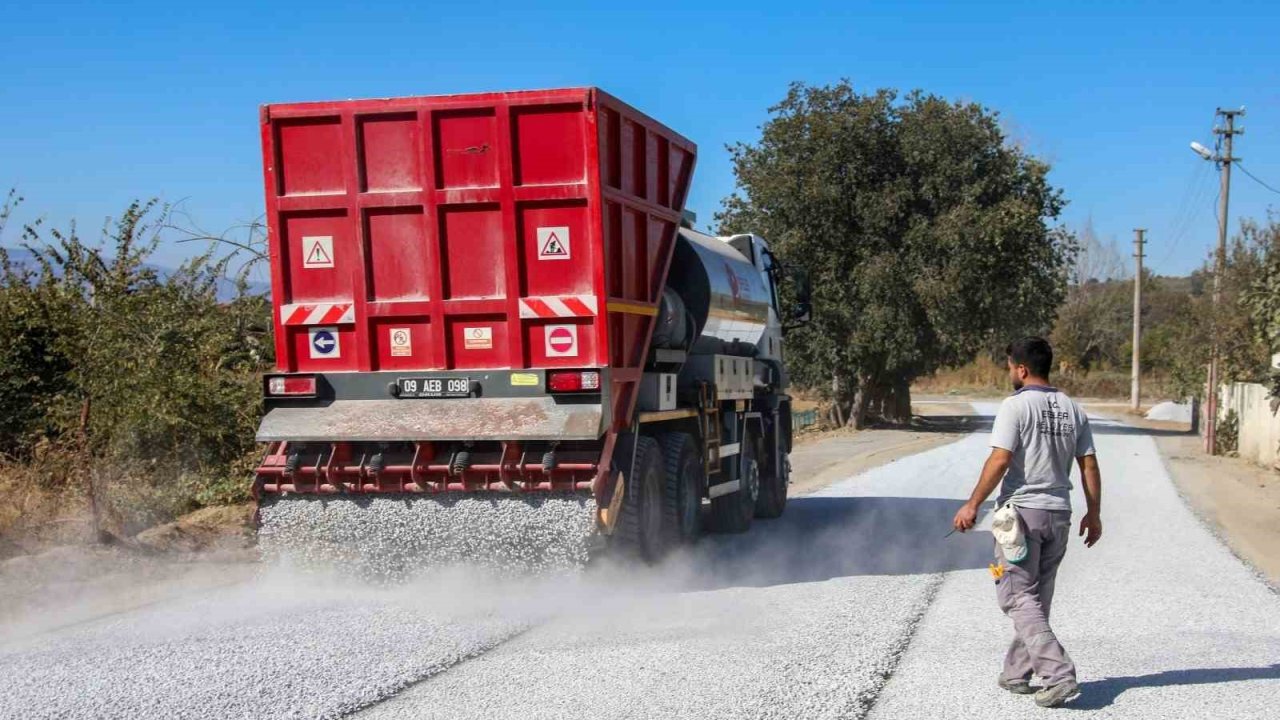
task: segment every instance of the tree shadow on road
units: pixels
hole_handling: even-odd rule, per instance
[[[994,418],[988,415],[971,415],[950,415],[914,416],[910,425],[901,428],[912,432],[927,433],[970,433],[987,432],[991,430]]]
[[[936,415],[913,417],[911,424],[900,428],[911,432],[928,433],[978,433],[991,431],[994,418],[988,415]],[[1183,436],[1192,434],[1190,429],[1140,427],[1113,420],[1101,418],[1092,418],[1090,424],[1094,435],[1169,436]]]
[[[819,581],[849,576],[928,574],[987,567],[994,557],[990,532],[957,533],[947,538],[953,516],[963,501],[954,499],[898,497],[806,497],[791,499],[782,519],[755,522],[751,532],[744,535],[710,536],[674,562],[685,563],[694,590],[736,586],[766,586]]]
[[[1212,684],[1253,680],[1280,680],[1280,664],[1258,667],[1210,668],[1166,671],[1145,675],[1107,678],[1082,684],[1080,698],[1069,705],[1072,710],[1095,710],[1110,706],[1120,694],[1130,689]]]
[[[1191,435],[1191,429],[1169,429],[1147,428],[1123,424],[1112,421],[1095,420],[1090,422],[1094,435],[1116,435],[1149,436],[1155,437],[1162,436],[1184,436]]]

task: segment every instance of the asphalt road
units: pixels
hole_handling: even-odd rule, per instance
[[[983,531],[943,538],[987,451],[985,435],[979,434],[902,459],[793,500],[782,520],[758,523],[747,536],[711,538],[657,570],[640,573],[604,567],[577,578],[487,582],[456,572],[393,591],[346,587],[281,576],[0,645],[0,718],[207,718],[307,717],[438,718],[872,717],[876,718],[1011,717],[1043,713],[1025,697],[1006,696],[993,684],[1010,627],[996,609],[989,575],[990,535]],[[1270,718],[1280,706],[1280,597],[1270,591],[1188,511],[1172,487],[1149,437],[1100,421],[1095,429],[1104,476],[1106,537],[1094,550],[1073,544],[1061,571],[1053,624],[1080,667],[1083,692],[1074,713],[1100,717],[1165,718]]]

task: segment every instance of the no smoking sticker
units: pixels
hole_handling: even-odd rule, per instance
[[[492,327],[484,326],[478,327],[463,327],[463,348],[469,350],[488,349],[492,349],[493,345],[493,331]]]
[[[303,269],[334,268],[333,241],[332,236],[303,236],[301,240],[303,263]]]
[[[390,352],[391,356],[412,356],[411,339],[411,328],[390,328]]]
[[[578,355],[578,329],[576,325],[548,325],[545,332],[545,356],[550,357],[569,357]]]
[[[571,255],[569,228],[565,225],[555,227],[538,227],[536,233],[539,260],[565,260],[570,259]]]

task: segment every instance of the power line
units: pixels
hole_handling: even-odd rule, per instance
[[[1273,193],[1280,194],[1280,190],[1278,190],[1251,173],[1249,170],[1244,167],[1242,163],[1237,162],[1237,167],[1246,175],[1263,187]]]
[[[1158,263],[1153,265],[1165,266],[1181,241],[1186,238],[1203,212],[1205,202],[1208,198],[1209,184],[1204,182],[1209,170],[1208,164],[1200,164],[1194,171],[1174,217],[1165,234],[1168,245]]]
[[[1166,265],[1182,240],[1186,238],[1203,212],[1204,202],[1207,198],[1208,185],[1203,182],[1208,172],[1208,164],[1200,164],[1192,173],[1174,217],[1166,231],[1165,236],[1168,245],[1159,262],[1152,265]],[[1215,148],[1220,144],[1220,138],[1216,136],[1216,116],[1210,122],[1208,129],[1210,136],[1215,138]],[[1216,207],[1217,200],[1213,203]]]

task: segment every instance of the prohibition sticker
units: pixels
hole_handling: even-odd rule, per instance
[[[569,228],[565,225],[555,227],[538,227],[536,233],[539,260],[566,260],[571,258]]]
[[[301,240],[303,252],[303,269],[334,268],[333,256],[333,236],[303,236]]]
[[[565,357],[578,355],[578,333],[576,325],[548,325],[545,332],[545,353],[547,357]]]
[[[492,327],[486,326],[478,327],[463,327],[463,343],[464,349],[472,350],[485,349],[492,349],[493,345],[493,331]]]
[[[311,327],[308,331],[310,358],[318,359],[338,358],[341,354],[337,327]]]
[[[390,328],[390,335],[391,344],[390,351],[391,356],[412,356],[411,339],[411,328]]]

